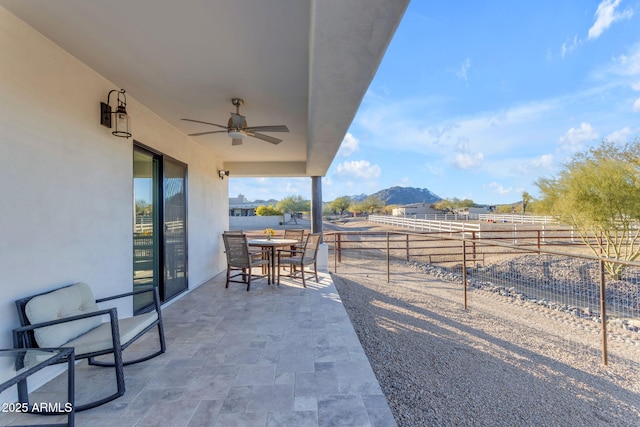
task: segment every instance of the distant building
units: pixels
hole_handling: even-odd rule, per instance
[[[486,207],[471,207],[467,209],[467,213],[470,214],[477,214],[475,215],[481,214],[485,214],[489,213],[490,210]]]
[[[240,194],[236,197],[229,197],[229,216],[256,216],[256,208],[261,204],[256,202],[249,202],[244,195]]]
[[[229,205],[236,204],[242,204],[247,203],[249,202],[244,195],[240,194],[239,193],[237,197],[230,197],[229,200]]]
[[[415,203],[401,206],[392,210],[392,216],[410,216],[414,215],[435,214],[439,213],[439,211],[435,210],[425,203]]]

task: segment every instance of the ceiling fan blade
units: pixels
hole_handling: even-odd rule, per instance
[[[266,135],[258,133],[252,132],[247,132],[247,135],[257,138],[275,145],[279,144],[283,140]]]
[[[213,123],[196,120],[184,118],[183,118],[180,120],[204,124],[215,126],[225,129],[227,129],[227,126],[225,126]]]
[[[242,145],[243,140],[238,138],[234,138],[233,140],[232,138],[232,146]]]
[[[221,130],[219,131],[209,131],[196,133],[188,134],[188,136],[198,136],[211,134],[218,133],[227,133],[227,131],[225,130]]]
[[[272,132],[289,132],[289,128],[285,125],[272,125],[270,126],[254,126],[248,127],[244,130],[249,131]]]

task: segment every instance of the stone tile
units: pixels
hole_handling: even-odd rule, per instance
[[[295,394],[297,398],[302,396],[313,397],[324,396],[338,394],[339,390],[334,371],[332,370],[326,370],[317,372],[296,374]]]
[[[238,386],[249,385],[269,385],[274,384],[277,365],[241,365],[235,379],[234,385]]]
[[[181,400],[172,402],[158,402],[152,406],[136,425],[136,427],[144,427],[148,426],[153,427],[161,426],[165,427],[174,426],[184,426],[188,424],[194,415],[200,402],[189,400]]]
[[[196,379],[190,382],[186,388],[181,398],[184,400],[224,400],[227,396],[235,380],[236,376],[235,374],[221,374],[223,373],[213,372],[199,375]]]
[[[242,413],[246,411],[249,400],[251,393],[252,388],[249,386],[241,386],[239,387],[232,387],[223,403],[221,410],[221,413]]]
[[[392,415],[329,276],[324,273],[320,284],[310,282],[305,290],[299,284],[284,279],[279,287],[267,285],[265,281],[257,281],[248,293],[243,286],[224,289],[224,273],[165,308],[163,315],[167,340],[167,353],[145,362],[125,367],[126,393],[120,398],[96,408],[76,414],[76,425],[81,426],[142,426],[149,425],[249,427],[256,426],[383,426],[392,425]],[[88,366],[85,360],[77,365],[77,396],[85,400],[115,387],[113,369]],[[67,385],[64,373],[32,395],[43,401],[57,401]],[[129,355],[142,354],[157,346],[157,337],[149,335],[127,349]],[[0,414],[0,424],[19,423],[5,414]],[[42,423],[42,416],[28,422]],[[45,422],[57,422],[51,417]]]
[[[314,357],[312,352],[295,353],[287,352],[280,355],[278,365],[278,373],[295,372],[297,373],[302,372],[314,372]]]
[[[222,407],[222,401],[218,400],[201,400],[195,412],[188,425],[188,427],[196,427],[209,426],[214,424],[219,414]]]
[[[268,413],[243,413],[239,414],[235,413],[221,413],[216,420],[214,427],[265,427],[268,419]]]
[[[318,427],[318,416],[316,411],[301,411],[299,412],[276,412],[270,413],[268,418],[267,427]]]
[[[288,411],[293,411],[294,401],[294,388],[293,384],[275,384],[273,385],[261,385],[253,387],[247,407],[247,412],[265,412]]]
[[[361,398],[353,395],[333,395],[318,399],[318,425],[321,427],[335,427],[339,426],[360,427],[371,427],[367,413]]]
[[[392,427],[396,426],[396,423],[387,401],[384,395],[363,395],[362,398],[366,410],[372,427]]]
[[[318,405],[317,404],[317,398],[310,396],[296,396],[294,399],[294,411],[310,411],[317,412]]]
[[[336,362],[334,365],[339,391],[342,394],[353,394],[366,395],[383,394],[374,373],[368,362]]]

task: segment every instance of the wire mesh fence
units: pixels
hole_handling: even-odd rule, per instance
[[[468,292],[480,292],[492,294],[497,298],[508,298],[534,309],[547,311],[557,322],[557,328],[566,328],[562,336],[568,338],[552,339],[562,350],[579,354],[600,353],[602,364],[615,363],[628,364],[636,370],[640,367],[640,264],[621,261],[625,266],[620,277],[612,277],[606,273],[604,266],[607,261],[590,254],[587,248],[573,243],[564,245],[557,239],[540,240],[540,233],[529,230],[525,234],[507,236],[508,240],[471,237],[466,235],[456,238],[440,233],[381,232],[338,232],[325,235],[325,241],[330,247],[330,270],[338,273],[348,265],[352,269],[364,264],[388,281],[393,274],[394,265],[410,263],[423,274],[443,281],[457,283],[461,306],[467,307]],[[571,334],[571,328],[577,328],[586,334]],[[468,303],[473,306],[473,298]]]

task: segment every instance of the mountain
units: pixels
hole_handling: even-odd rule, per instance
[[[362,194],[349,196],[352,201],[355,202],[361,202],[367,198],[368,196],[367,194],[361,193]]]
[[[377,197],[387,205],[401,205],[415,203],[424,203],[431,204],[444,199],[425,188],[404,187],[397,186],[382,190],[381,190],[369,196]],[[351,196],[351,199],[356,202],[364,200],[367,196],[363,194],[361,195]]]

